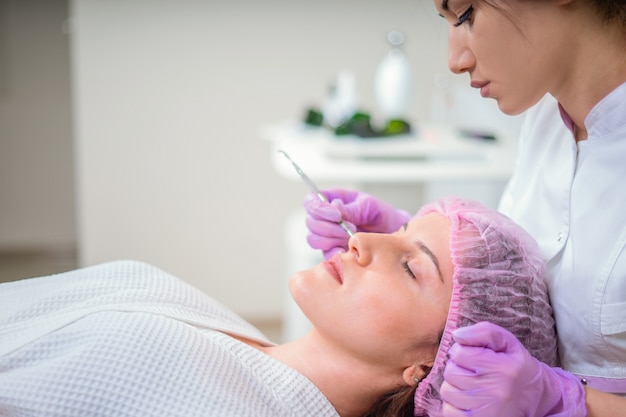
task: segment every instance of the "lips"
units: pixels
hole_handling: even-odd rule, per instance
[[[338,281],[339,284],[343,284],[342,263],[338,254],[332,257],[328,260],[323,263],[325,268],[334,279]]]
[[[479,81],[473,80],[475,81],[471,81],[470,85],[474,88],[479,88],[479,89],[483,87],[489,83],[488,81]]]
[[[487,81],[472,81],[470,85],[474,88],[480,89],[480,93],[482,97],[487,97],[489,94],[489,82]]]

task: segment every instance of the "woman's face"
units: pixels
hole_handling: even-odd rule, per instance
[[[350,239],[348,252],[337,255],[314,268],[295,274],[290,281],[290,290],[293,297],[318,333],[335,347],[347,351],[348,355],[390,366],[407,365],[416,360],[416,352],[425,352],[434,357],[447,316],[451,295],[453,269],[449,247],[449,219],[437,213],[432,213],[412,220],[398,231],[392,234],[357,233]]]
[[[554,1],[498,0],[434,0],[435,6],[449,24],[449,55],[448,64],[451,71],[458,74],[469,73],[472,87],[479,88],[482,96],[495,99],[503,112],[510,115],[522,113],[549,92],[557,96],[559,88],[565,88],[567,80],[564,76],[568,63],[568,46],[572,41],[573,29],[563,10]]]

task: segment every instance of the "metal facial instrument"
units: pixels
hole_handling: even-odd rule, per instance
[[[291,158],[286,152],[282,150],[278,150],[278,152],[284,155],[288,159],[295,169],[298,174],[311,191],[315,193],[320,200],[324,202],[328,202],[327,198],[324,196],[313,182]],[[353,233],[346,224],[343,220],[338,223],[347,234],[352,237]]]

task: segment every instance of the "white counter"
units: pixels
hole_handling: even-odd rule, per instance
[[[261,128],[261,136],[273,143],[271,157],[278,172],[286,178],[297,179],[297,175],[290,164],[276,150],[281,149],[288,153],[314,181],[325,182],[388,183],[423,183],[445,181],[463,182],[468,181],[506,181],[512,172],[516,148],[515,141],[501,133],[496,134],[497,140],[491,140],[465,137],[453,129],[439,126],[419,126],[415,134],[386,138],[372,138],[364,139],[353,136],[334,136],[328,129],[308,127],[299,123],[284,123]]]

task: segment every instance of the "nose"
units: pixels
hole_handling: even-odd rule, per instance
[[[448,64],[450,71],[456,74],[460,74],[471,71],[475,64],[475,57],[471,49],[467,46],[466,37],[466,31],[464,27],[451,27],[449,31],[449,38],[448,45],[449,49],[448,58]]]
[[[371,238],[372,233],[366,233],[360,232],[355,234],[348,240],[348,253],[352,255],[359,265],[365,266],[371,263],[373,257],[372,252],[373,247],[374,243]]]
[[[362,266],[369,266],[377,257],[382,258],[386,254],[391,254],[396,252],[398,247],[402,245],[398,238],[391,234],[381,233],[368,233],[360,232],[355,234],[348,240],[348,253],[353,256],[358,264]]]

